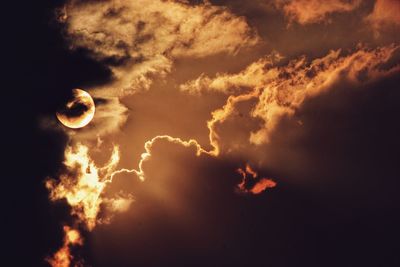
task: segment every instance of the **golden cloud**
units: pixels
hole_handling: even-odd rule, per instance
[[[104,195],[107,185],[111,184],[115,176],[122,173],[132,173],[141,180],[144,181],[145,177],[145,173],[143,169],[143,164],[150,159],[153,145],[158,141],[163,140],[181,145],[185,147],[190,147],[194,148],[198,157],[202,153],[211,154],[201,148],[197,141],[193,140],[186,141],[169,136],[158,136],[145,143],[145,151],[141,156],[138,166],[138,170],[134,169],[116,169],[120,159],[119,147],[114,146],[109,161],[102,166],[97,166],[89,154],[89,147],[79,143],[69,145],[65,152],[65,159],[63,163],[64,167],[60,176],[56,179],[48,178],[45,182],[45,186],[50,191],[50,201],[65,200],[71,208],[71,212],[77,225],[83,225],[87,230],[92,231],[97,224],[110,223],[114,213],[119,213],[126,212],[130,207],[133,201],[133,195],[121,193],[111,197]],[[79,231],[68,226],[64,226],[64,239],[63,246],[51,257],[44,259],[53,267],[69,267],[74,258],[69,247],[84,244]],[[99,215],[103,208],[107,211],[100,216]],[[81,262],[77,262],[75,266],[80,266]]]
[[[399,14],[400,6],[400,1],[394,0],[376,0],[372,13],[366,17],[366,20],[371,26],[374,30],[377,35],[381,29],[387,26],[400,26],[400,12]]]
[[[94,59],[108,66],[114,75],[110,83],[88,89],[98,102],[95,116],[91,124],[80,131],[67,131],[71,139],[65,151],[65,159],[58,179],[46,179],[46,185],[52,201],[65,200],[71,208],[71,213],[77,225],[82,225],[90,232],[98,223],[108,223],[113,215],[101,214],[103,207],[112,213],[127,211],[134,200],[134,196],[121,193],[114,196],[105,196],[106,188],[118,174],[128,173],[144,181],[146,176],[143,164],[151,159],[154,145],[160,141],[167,141],[191,149],[198,156],[205,154],[214,157],[236,150],[239,142],[226,145],[220,127],[239,114],[261,122],[247,132],[246,139],[239,141],[255,146],[267,143],[282,118],[295,114],[303,105],[306,100],[343,84],[359,86],[400,71],[400,66],[390,63],[399,46],[391,45],[373,49],[359,46],[352,52],[339,50],[331,51],[326,56],[309,61],[305,56],[283,63],[284,57],[276,52],[261,58],[237,73],[218,73],[214,78],[204,74],[180,86],[181,92],[197,96],[216,93],[225,97],[225,104],[211,112],[207,125],[211,149],[205,150],[195,138],[185,140],[167,135],[159,135],[145,142],[144,151],[140,156],[137,169],[118,168],[120,158],[119,147],[114,145],[109,161],[102,166],[98,166],[90,155],[91,146],[77,142],[98,140],[98,145],[102,142],[101,138],[114,133],[126,122],[128,109],[121,103],[120,98],[126,95],[148,89],[155,77],[163,77],[170,73],[176,59],[188,57],[199,58],[222,53],[234,54],[243,47],[255,45],[259,40],[258,36],[249,26],[244,18],[236,16],[226,8],[212,5],[207,2],[192,6],[188,1],[140,0],[82,1],[70,0],[65,6],[59,19],[65,24],[66,37],[72,49],[83,48],[88,50]],[[353,11],[362,1],[281,0],[274,3],[284,12],[290,22],[305,24],[325,22],[332,13]],[[261,176],[249,166],[237,170],[243,179],[236,187],[238,192],[248,194],[259,194],[277,185],[274,180]],[[73,258],[70,252],[70,246],[83,244],[78,230],[64,226],[64,246],[47,260],[52,266],[69,266]],[[377,29],[388,22],[399,24],[398,13],[382,11],[389,7],[397,7],[393,1],[377,1],[373,11],[366,19]],[[249,112],[242,114],[241,107],[244,102],[250,106]]]
[[[111,183],[116,175],[123,173],[132,173],[141,180],[145,181],[145,174],[143,170],[143,165],[151,156],[151,151],[154,144],[160,140],[165,140],[169,142],[179,144],[185,147],[194,147],[198,157],[201,153],[212,154],[203,149],[195,140],[184,141],[179,138],[164,135],[162,136],[157,136],[145,143],[145,151],[142,155],[138,165],[138,169],[116,169],[120,160],[120,155],[118,146],[114,146],[109,161],[102,166],[97,166],[89,154],[89,147],[79,143],[73,144],[68,146],[65,152],[64,169],[60,176],[56,179],[48,178],[45,183],[46,187],[50,192],[50,200],[54,201],[61,200],[66,200],[71,208],[71,215],[77,216],[78,222],[82,223],[90,232],[98,223],[106,223],[110,222],[111,215],[101,218],[98,216],[101,210],[101,205],[104,205],[109,212],[124,212],[128,210],[133,200],[133,196],[129,195],[119,194],[113,197],[106,197],[104,194],[107,185]]]
[[[235,74],[221,73],[217,74],[216,77],[211,78],[203,74],[202,74],[196,79],[180,85],[180,91],[201,96],[200,95],[206,92],[220,92],[224,94],[235,95],[241,94],[244,92],[250,92],[256,87],[262,87],[278,75],[278,69],[272,67],[284,57],[278,53],[275,52],[260,59],[246,67],[243,71]],[[266,69],[270,69],[267,72]]]
[[[273,66],[270,56],[259,60],[249,66],[240,73],[232,74],[218,74],[214,79],[203,75],[195,80],[182,85],[181,90],[199,95],[204,92],[216,92],[228,94],[226,105],[212,113],[212,119],[207,123],[210,131],[210,143],[218,153],[222,142],[216,129],[217,125],[223,123],[237,111],[237,107],[240,103],[253,100],[254,104],[249,115],[250,117],[260,119],[264,122],[261,128],[250,133],[249,142],[256,145],[268,142],[270,135],[282,117],[293,115],[302,105],[306,99],[317,95],[325,91],[332,90],[341,82],[356,86],[377,80],[400,71],[400,65],[384,66],[394,57],[400,46],[391,45],[371,50],[360,45],[355,52],[345,54],[341,50],[332,51],[324,57],[308,62],[304,56],[291,61],[285,66]],[[273,58],[280,58],[278,55]]]
[[[355,9],[360,5],[361,1],[359,0],[332,0],[328,1],[320,0],[276,0],[275,5],[277,8],[282,10],[290,22],[296,22],[303,25],[314,23],[329,22],[328,17],[330,15],[333,13],[338,13],[349,12]]]
[[[66,25],[66,35],[72,48],[84,48],[89,50],[94,58],[107,64],[114,73],[114,82],[110,85],[96,89],[97,96],[110,96],[110,90],[114,96],[127,94],[148,88],[152,81],[152,77],[165,75],[170,72],[174,59],[182,57],[203,57],[220,53],[235,53],[242,47],[254,45],[259,39],[248,25],[243,17],[234,16],[227,8],[214,6],[207,2],[196,5],[191,5],[186,1],[138,0],[87,1],[89,2],[71,0],[65,6],[60,20]]]
[[[46,258],[46,261],[53,267],[70,267],[71,263],[74,259],[74,258],[71,254],[71,252],[70,247],[78,245],[83,245],[83,240],[78,230],[70,228],[69,226],[64,226],[63,229],[64,233],[64,237],[63,246],[51,257]],[[82,266],[79,262],[75,264],[73,265],[75,266]]]
[[[79,143],[66,148],[64,164],[65,170],[58,179],[46,179],[46,186],[50,193],[50,199],[53,201],[65,199],[71,207],[71,214],[76,216],[79,222],[83,223],[88,230],[92,230],[99,221],[98,216],[100,210],[100,206],[105,200],[113,210],[118,210],[120,205],[127,205],[132,202],[130,196],[127,197],[121,196],[110,199],[104,199],[103,193],[107,184],[112,182],[113,175],[119,161],[119,149],[115,145],[112,154],[108,162],[102,167],[97,166],[89,156],[89,148]]]

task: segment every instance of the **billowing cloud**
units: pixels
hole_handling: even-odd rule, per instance
[[[328,16],[334,13],[338,13],[349,12],[355,9],[360,5],[361,1],[359,0],[332,0],[328,1],[320,0],[276,0],[275,4],[277,8],[282,10],[290,22],[296,22],[303,25],[307,24],[325,22],[329,21]]]
[[[187,1],[135,0],[123,1],[119,0],[105,1],[80,1],[70,0],[59,12],[59,20],[64,26],[65,37],[72,50],[84,48],[97,61],[110,68],[113,77],[111,81],[102,85],[86,88],[93,97],[97,98],[95,117],[90,124],[79,132],[66,131],[73,139],[86,140],[95,140],[100,137],[117,132],[127,120],[127,109],[120,101],[121,97],[137,92],[148,89],[155,78],[162,78],[172,71],[174,59],[186,57],[199,58],[222,53],[235,54],[241,47],[252,46],[258,42],[258,36],[249,26],[244,18],[236,16],[226,8],[212,5],[208,2],[203,2],[193,6]]]
[[[265,143],[269,141],[269,136],[283,117],[292,115],[301,107],[305,100],[329,90],[333,90],[342,83],[358,86],[395,73],[400,70],[400,66],[392,63],[400,47],[392,45],[374,49],[369,49],[359,46],[355,52],[345,53],[339,50],[330,52],[324,57],[315,59],[309,63],[304,57],[289,61],[287,65],[281,66],[273,66],[269,57],[257,61],[238,74],[219,74],[214,79],[203,75],[195,81],[191,81],[181,86],[181,90],[191,93],[199,94],[212,91],[228,94],[226,106],[212,113],[212,118],[208,123],[210,134],[210,142],[218,152],[222,141],[216,127],[222,124],[230,118],[242,113],[239,107],[241,103],[251,102],[252,107],[248,113],[249,118],[260,118],[263,122],[259,129],[249,133],[249,142],[256,145]]]
[[[87,2],[70,0],[63,10],[63,15],[59,17],[65,23],[66,35],[72,48],[84,48],[89,50],[94,58],[108,65],[113,70],[114,82],[104,87],[107,97],[112,90],[114,95],[121,95],[149,88],[153,76],[162,76],[170,72],[174,59],[182,57],[203,57],[220,53],[234,53],[244,46],[253,45],[259,40],[243,18],[235,16],[227,8],[214,6],[207,2],[196,5],[190,5],[187,1],[135,0],[91,1]],[[104,96],[104,92],[97,88],[95,96]]]
[[[143,169],[143,165],[151,156],[151,151],[153,146],[157,141],[162,140],[181,145],[188,148],[190,147],[195,148],[197,157],[202,153],[210,154],[201,148],[197,141],[193,140],[185,141],[178,138],[167,136],[158,136],[144,143],[145,151],[142,155],[138,165],[138,169],[116,169],[120,160],[119,146],[114,146],[109,161],[99,167],[91,157],[89,147],[80,143],[75,143],[71,144],[66,148],[62,171],[58,179],[48,178],[45,184],[50,193],[50,198],[52,201],[65,200],[71,208],[71,214],[77,218],[77,221],[90,231],[99,223],[109,222],[112,215],[99,217],[100,212],[103,206],[108,210],[112,212],[125,212],[133,201],[133,196],[129,194],[118,194],[111,197],[105,196],[105,192],[107,185],[111,183],[116,175],[123,173],[131,173],[141,180],[145,181],[145,174]]]
[[[71,247],[79,245],[83,245],[83,240],[79,232],[75,229],[73,229],[68,226],[63,226],[64,235],[63,246],[51,257],[46,258],[46,261],[53,267],[70,267],[73,262],[75,264],[72,266],[83,266],[82,261],[75,259],[71,253]]]
[[[64,165],[65,169],[58,179],[47,179],[46,186],[50,192],[50,199],[54,201],[58,200],[65,199],[71,207],[71,214],[77,217],[79,222],[81,222],[88,230],[92,230],[99,221],[98,215],[103,203],[103,193],[108,183],[112,182],[112,176],[116,168],[119,161],[119,149],[115,146],[108,162],[103,166],[98,168],[89,155],[89,148],[81,144],[77,144],[66,148]],[[125,198],[121,197],[110,199],[105,199],[107,203],[116,202],[110,205],[112,210],[120,210],[119,206],[131,203],[130,197]]]
[[[399,14],[400,6],[400,1],[394,0],[376,0],[372,13],[366,17],[366,20],[371,26],[375,31],[378,34],[381,29],[388,26],[395,26],[400,27],[400,12]]]

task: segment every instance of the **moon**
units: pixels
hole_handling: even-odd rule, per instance
[[[82,128],[89,124],[93,118],[95,113],[95,104],[93,99],[88,92],[77,88],[72,90],[73,95],[71,99],[60,109],[56,112],[56,116],[61,123],[65,126],[74,129]]]

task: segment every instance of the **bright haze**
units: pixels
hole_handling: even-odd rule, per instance
[[[92,267],[127,266],[400,266],[400,257],[398,252],[400,196],[399,164],[400,0],[263,0],[245,1],[223,0],[94,0],[88,1],[60,0],[15,7],[9,36],[18,52],[10,53],[10,86],[4,102],[6,122],[7,158],[4,193],[7,236],[12,266]]]

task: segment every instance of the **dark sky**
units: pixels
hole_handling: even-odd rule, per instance
[[[82,231],[85,241],[84,247],[73,248],[73,252],[89,266],[97,267],[120,266],[369,266],[400,266],[399,244],[400,206],[399,121],[400,77],[398,73],[356,87],[340,82],[331,90],[306,100],[293,116],[284,117],[272,134],[270,143],[257,147],[253,152],[257,160],[270,162],[258,168],[260,176],[273,177],[278,186],[258,195],[237,194],[232,188],[241,181],[236,169],[246,163],[242,156],[227,153],[217,159],[204,155],[197,157],[194,150],[161,140],[151,153],[155,156],[143,165],[149,180],[141,184],[124,176],[113,185],[112,191],[122,190],[135,196],[136,201],[126,213],[115,216],[110,224],[100,225],[92,232]],[[65,31],[54,19],[54,9],[62,5],[63,1],[37,1],[33,3],[17,3],[5,10],[4,41],[8,47],[3,51],[5,80],[3,106],[5,122],[2,127],[4,147],[2,187],[4,233],[3,246],[7,257],[2,259],[2,266],[48,266],[44,258],[54,253],[62,244],[62,224],[74,224],[65,201],[50,202],[44,183],[46,178],[60,175],[64,151],[70,137],[63,131],[43,129],[42,118],[51,117],[75,87],[95,87],[111,81],[112,70],[106,61],[98,61],[85,47],[70,51],[63,35]],[[343,24],[320,24],[304,29],[299,25],[286,29],[285,20],[265,16],[259,6],[242,7],[240,1],[210,1],[216,4],[227,5],[236,13],[248,17],[250,25],[255,25],[261,37],[276,33],[269,20],[275,20],[275,26],[286,30],[264,46],[255,48],[239,59],[240,53],[233,56],[236,63],[214,63],[229,56],[221,55],[208,59],[179,58],[173,73],[160,83],[165,87],[199,77],[198,69],[205,68],[204,73],[211,75],[221,71],[237,72],[258,58],[259,54],[282,47],[280,52],[289,57],[305,54],[312,58],[321,57],[331,49],[354,47],[355,42],[370,40],[371,47],[398,41],[385,36],[377,40],[361,31],[343,41],[348,30],[343,31]],[[139,108],[165,92],[162,88],[127,98],[126,103],[132,113],[125,132],[115,140],[126,143],[135,137],[130,131],[137,132],[138,144],[131,156],[134,163],[143,150],[143,141],[155,134],[181,134],[185,139],[191,137],[190,129],[174,127],[180,120],[190,126],[191,120],[183,116],[169,121],[167,115],[158,121],[153,118],[161,115],[162,103],[147,113]],[[175,101],[163,96],[176,113],[196,113],[195,109],[187,111],[183,100]],[[221,129],[221,136],[241,139],[240,130],[227,124]],[[224,103],[225,99],[219,95],[208,102],[212,110]],[[310,48],[311,42],[319,39],[326,26],[332,34]],[[151,120],[145,133],[136,128],[142,121]],[[289,41],[298,45],[296,49],[281,44]],[[208,138],[206,128],[196,138]],[[351,15],[341,14],[346,18],[354,25]],[[300,120],[307,127],[294,127]],[[200,113],[195,121],[201,121],[203,117]],[[176,100],[175,91],[170,97]]]

